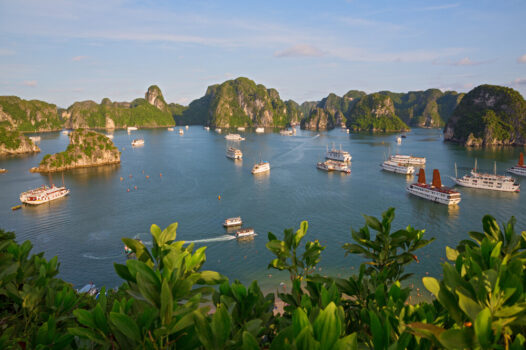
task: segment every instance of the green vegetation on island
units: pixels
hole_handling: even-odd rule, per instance
[[[63,125],[63,120],[59,117],[56,105],[37,100],[25,100],[15,96],[0,96],[0,126],[10,130],[17,130],[21,132],[37,132],[54,131],[62,129]]]
[[[205,249],[176,240],[177,223],[162,230],[157,225],[151,225],[152,249],[135,239],[124,237],[123,241],[137,256],[113,267],[124,283],[116,290],[102,289],[96,297],[76,292],[69,283],[58,278],[58,257],[47,260],[42,253],[30,255],[32,244],[28,241],[18,244],[13,233],[0,230],[0,348],[11,349],[77,348],[90,349],[334,349],[523,349],[526,345],[526,232],[516,233],[514,217],[500,228],[494,218],[488,215],[483,218],[482,232],[472,232],[455,248],[445,247],[447,262],[442,263],[442,278],[424,277],[422,281],[426,289],[434,296],[433,300],[412,302],[408,279],[412,275],[405,270],[419,260],[417,251],[432,243],[433,239],[424,239],[424,231],[413,228],[392,229],[395,209],[391,208],[377,218],[365,215],[365,225],[358,230],[352,230],[352,242],[342,245],[345,253],[361,256],[362,260],[357,273],[346,277],[322,276],[315,272],[325,247],[317,241],[306,241],[308,222],[302,222],[298,230],[287,229],[279,237],[269,232],[266,247],[274,256],[268,268],[288,271],[292,288],[276,295],[284,305],[280,313],[274,310],[276,294],[263,294],[256,280],[248,288],[237,281],[232,282],[217,272],[202,269],[206,259]]]
[[[469,92],[455,109],[444,130],[444,139],[470,146],[515,145],[526,145],[526,102],[519,92],[511,88],[493,85],[480,85]]]
[[[186,124],[202,124],[217,127],[253,127],[257,126],[276,127],[285,127],[298,118],[300,112],[296,104],[283,102],[276,89],[270,89],[247,78],[241,77],[218,84],[209,86],[205,95],[201,98],[193,101],[183,112],[180,121]],[[177,123],[179,118],[175,117]]]
[[[89,167],[110,164],[115,164],[120,162],[120,152],[110,139],[104,135],[96,132],[82,129],[79,129],[69,133],[70,143],[65,151],[51,155],[51,154],[45,155],[37,168],[32,168],[31,172],[53,172],[82,167]]]
[[[108,98],[104,98],[99,105],[93,101],[76,102],[67,109],[63,114],[66,120],[66,127],[73,129],[84,128],[97,128],[102,129],[125,128],[129,126],[146,127],[161,127],[174,125],[174,120],[168,106],[165,101],[159,88],[154,85],[149,88],[145,95],[145,98],[138,98],[130,102],[113,102]]]
[[[354,106],[351,110],[349,117],[346,124],[348,128],[354,131],[385,132],[393,132],[409,130],[409,127],[395,114],[395,110],[393,102],[390,97],[379,93],[374,93],[362,97]]]
[[[40,152],[39,147],[34,144],[29,138],[17,130],[7,130],[4,126],[0,126],[0,155],[29,153],[36,152]]]

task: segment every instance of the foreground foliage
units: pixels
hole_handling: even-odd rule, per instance
[[[137,256],[124,264],[115,264],[115,271],[125,281],[118,290],[102,290],[96,298],[78,293],[67,283],[57,278],[58,266],[57,258],[46,260],[42,253],[29,256],[32,246],[28,241],[17,245],[13,233],[0,231],[0,349],[25,349],[66,348],[95,349],[344,349],[370,348],[379,349],[430,348],[465,349],[521,349],[525,346],[526,320],[526,278],[524,271],[526,260],[526,233],[516,234],[514,218],[500,228],[492,216],[483,217],[483,232],[469,232],[470,239],[461,241],[456,249],[446,247],[448,262],[443,264],[443,279],[424,277],[423,284],[437,298],[431,302],[409,303],[411,289],[400,284],[410,276],[404,269],[418,260],[417,251],[434,240],[424,238],[424,231],[412,228],[392,230],[394,211],[391,207],[379,219],[365,215],[365,226],[352,232],[352,243],[343,244],[346,254],[358,254],[364,258],[358,273],[347,278],[322,277],[314,272],[325,248],[317,241],[306,241],[308,222],[302,222],[298,231],[288,229],[279,237],[269,232],[267,247],[275,256],[268,268],[289,271],[292,289],[276,296],[286,304],[282,316],[274,313],[275,293],[264,295],[256,281],[247,287],[237,281],[231,282],[219,273],[202,269],[206,259],[205,247],[197,248],[176,240],[177,223],[162,230],[154,224],[151,228],[152,248],[134,239],[124,238],[124,242]]]

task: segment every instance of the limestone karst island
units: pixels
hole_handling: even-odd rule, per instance
[[[46,1],[21,0],[0,2],[0,302],[0,349],[187,349],[191,350],[496,349],[526,349],[526,100],[525,2],[412,1],[378,1],[156,2],[140,0]]]

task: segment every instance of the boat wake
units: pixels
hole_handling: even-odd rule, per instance
[[[233,235],[224,235],[217,237],[204,239],[192,240],[185,241],[185,243],[206,243],[211,242],[228,241],[236,239],[237,238]]]
[[[89,253],[85,253],[81,256],[88,259],[97,260],[102,260],[115,259],[121,257],[121,255],[102,256],[96,256]]]
[[[317,138],[321,135],[320,134],[316,134],[316,135],[306,140],[290,150],[284,153],[283,153],[272,161],[272,167],[275,168],[276,166],[276,160],[279,160],[284,157],[292,153],[297,151],[301,148],[308,142]],[[301,160],[299,159],[303,158],[303,154],[302,152],[300,156],[296,158],[296,161]],[[278,162],[277,162],[277,168],[282,163]]]

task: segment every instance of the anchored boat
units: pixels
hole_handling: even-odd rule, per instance
[[[432,201],[443,204],[450,205],[458,204],[461,200],[461,195],[459,192],[444,186],[442,186],[439,172],[436,168],[433,172],[433,180],[432,184],[426,184],[425,171],[421,167],[418,178],[418,182],[410,185],[406,189],[408,192],[416,196]]]
[[[256,133],[264,133],[264,128],[262,127],[257,127],[255,130]]]
[[[20,194],[20,202],[32,205],[37,205],[49,202],[53,200],[61,198],[69,194],[71,191],[64,186],[60,187],[56,187],[55,185],[49,186],[42,186],[42,187],[24,192]]]
[[[455,162],[455,177],[450,178],[457,184],[461,186],[482,189],[507,192],[520,192],[520,185],[516,183],[514,178],[510,176],[502,176],[496,174],[496,164],[495,162],[494,174],[481,173],[477,172],[477,162],[475,159],[475,167],[471,170],[470,174],[467,174],[460,178],[457,176],[457,167]]]
[[[518,164],[507,170],[507,172],[513,173],[513,174],[521,176],[526,176],[526,166],[524,163],[524,155],[521,151]]]
[[[256,235],[253,228],[246,228],[244,229],[239,230],[235,233],[235,237],[239,239],[243,239],[252,238]]]
[[[419,165],[425,165],[426,161],[426,157],[415,157],[411,155],[401,155],[397,154],[389,157],[389,160],[402,164]]]
[[[144,144],[144,139],[134,139],[131,144],[134,147],[143,146]]]
[[[242,141],[246,139],[240,136],[242,135],[236,134],[229,134],[225,136],[225,139],[233,141]]]
[[[226,218],[223,224],[224,227],[230,227],[239,226],[243,224],[241,217],[235,217],[231,218]]]
[[[238,149],[233,147],[229,147],[227,150],[226,155],[227,157],[235,160],[238,159],[242,159],[243,155],[242,151]]]
[[[254,174],[262,173],[270,171],[270,165],[268,161],[262,161],[260,162],[255,164],[251,172]]]
[[[406,175],[410,175],[414,174],[415,170],[416,169],[412,166],[411,166],[406,163],[400,163],[390,160],[385,160],[381,165],[382,169],[388,171],[392,172]]]
[[[352,158],[348,151],[343,151],[341,148],[341,144],[339,150],[335,149],[333,144],[332,150],[331,148],[330,152],[327,145],[327,150],[325,158],[331,160],[339,161],[344,162],[350,162]]]

